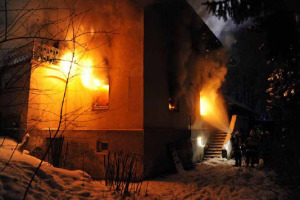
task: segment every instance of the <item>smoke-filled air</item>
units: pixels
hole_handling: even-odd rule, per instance
[[[208,123],[212,126],[227,133],[230,132],[229,126],[229,122],[227,113],[224,101],[222,96],[220,92],[218,91],[225,79],[224,77],[225,77],[227,71],[226,67],[222,66],[223,67],[220,67],[218,71],[214,71],[214,74],[210,77],[204,82],[200,92],[200,109],[199,113],[204,121]]]

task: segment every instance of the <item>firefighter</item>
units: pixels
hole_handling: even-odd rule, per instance
[[[239,132],[237,131],[232,135],[231,139],[232,147],[235,160],[235,166],[237,167],[241,166],[242,159],[241,144],[241,136]]]
[[[259,141],[257,137],[255,135],[255,131],[252,129],[250,132],[250,136],[247,138],[246,143],[246,162],[247,168],[251,162],[251,167],[254,167],[255,162],[258,155],[258,147]]]
[[[271,160],[272,144],[272,137],[269,131],[265,131],[263,135],[262,142],[263,151],[263,155],[264,165],[267,166],[269,165]]]

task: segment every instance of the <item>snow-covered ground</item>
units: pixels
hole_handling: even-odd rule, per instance
[[[36,176],[31,188],[27,199],[40,199],[38,200],[47,199],[99,199],[102,194],[101,191],[108,193],[106,188],[98,182],[93,182],[89,175],[79,170],[72,171],[53,167],[45,162]],[[17,199],[15,200],[22,199],[27,185],[40,160],[29,155],[23,154],[17,150],[15,153],[6,169],[2,173],[1,170],[5,165],[6,161],[8,160],[16,146],[15,142],[9,139],[6,139],[2,148],[0,148],[0,200]],[[2,144],[3,138],[0,138],[0,145]]]
[[[171,175],[165,178],[149,181],[149,195],[154,198],[163,199],[208,199],[213,200],[236,199],[251,199],[255,200],[262,199],[287,199],[287,192],[274,183],[275,176],[274,172],[255,169],[238,168],[233,167],[234,161],[228,161],[225,159],[216,158],[216,159],[207,160],[197,165],[195,170],[189,171],[183,176]]]
[[[187,172],[183,175],[171,175],[144,182],[140,196],[128,197],[126,199],[205,199],[287,199],[287,191],[275,184],[275,173],[271,171],[266,171],[262,169],[255,169],[237,168],[233,167],[234,162],[223,159],[210,159],[197,165],[195,169]],[[101,181],[92,181],[89,175],[79,170],[73,171],[56,168],[45,162],[41,168],[34,181],[27,199],[121,199],[121,197],[108,190]],[[35,169],[39,163],[39,160],[31,156],[16,151],[10,163],[4,171],[0,173],[0,200],[13,199],[22,199],[26,187]],[[16,144],[13,140],[5,140],[4,145],[0,150],[0,171],[8,160]],[[146,187],[148,196],[145,196]],[[0,138],[0,146],[2,143],[2,138]]]

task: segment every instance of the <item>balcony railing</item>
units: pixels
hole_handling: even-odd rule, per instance
[[[61,55],[61,51],[57,48],[52,46],[40,43],[40,42],[33,41],[14,49],[11,51],[9,51],[5,57],[4,62],[5,65],[8,66],[21,64],[29,61],[33,59],[33,60],[41,62],[56,63]]]

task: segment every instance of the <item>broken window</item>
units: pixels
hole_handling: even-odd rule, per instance
[[[108,109],[109,104],[110,86],[109,76],[107,68],[101,66],[99,67],[96,66],[93,73],[92,74],[87,77],[89,77],[88,81],[90,89],[94,90],[93,91],[93,96],[92,109],[95,111],[99,110]]]
[[[178,102],[177,101],[175,102],[173,98],[169,98],[169,111],[173,111],[178,112],[179,110]]]
[[[93,110],[97,110],[108,109],[109,103],[109,85],[106,85],[102,87],[102,88],[95,92],[95,94],[93,100],[93,105],[92,103]]]

